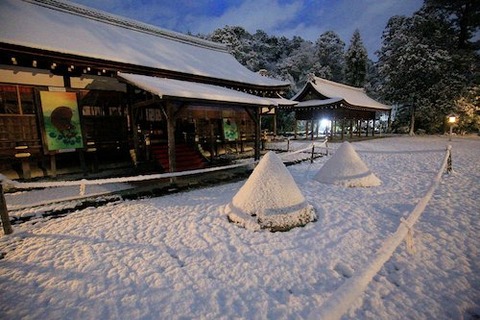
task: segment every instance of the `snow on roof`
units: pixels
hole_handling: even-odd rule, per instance
[[[259,86],[282,87],[288,86],[289,83],[262,76],[247,69],[228,53],[225,46],[208,41],[162,29],[135,21],[126,19],[86,7],[58,0],[1,0],[0,5],[0,43],[4,43],[69,54],[165,70]]]
[[[390,110],[391,107],[378,102],[368,96],[365,92],[363,88],[358,88],[338,83],[321,78],[317,77],[314,77],[313,81],[308,82],[306,86],[296,95],[291,99],[295,101],[309,84],[319,93],[324,96],[328,98],[334,98],[336,99],[341,98],[350,105],[371,108],[383,110]]]
[[[163,78],[134,74],[122,73],[118,73],[119,77],[136,86],[142,89],[157,95],[161,98],[171,97],[173,98],[198,99],[219,102],[225,102],[245,104],[261,106],[278,106],[277,99],[269,99],[222,87],[206,84]]]
[[[295,182],[293,178],[281,160],[274,152],[269,151],[261,160],[249,178],[233,198],[230,204],[227,205],[226,212],[230,220],[248,229],[256,230],[263,229],[269,229],[274,231],[287,230],[297,226],[302,226],[316,219],[316,215],[312,206],[308,204]]]
[[[343,101],[343,99],[341,98],[331,98],[327,99],[321,100],[316,99],[314,100],[310,100],[302,101],[297,104],[298,107],[303,107],[320,106],[334,104]]]
[[[320,182],[330,184],[336,184],[348,187],[366,187],[377,186],[381,184],[381,181],[370,171],[349,142],[344,142],[336,151],[332,157],[326,162],[314,177],[314,179]]]

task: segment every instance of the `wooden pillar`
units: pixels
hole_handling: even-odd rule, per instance
[[[357,120],[357,136],[360,137],[361,135],[361,131],[362,127],[361,129],[362,120]]]
[[[297,139],[298,131],[298,120],[295,119],[294,134],[294,139]]]
[[[344,135],[345,123],[345,119],[344,117],[341,121],[341,138],[342,142],[344,139]]]
[[[166,110],[165,110],[167,117],[167,130],[168,148],[169,170],[169,172],[175,172],[176,168],[175,141],[175,134],[176,120],[174,114],[174,106],[171,102],[167,102],[165,105]]]
[[[50,154],[50,172],[51,170],[50,176],[54,177],[54,179],[57,175],[56,164],[56,156],[54,152],[53,152],[51,153]]]
[[[138,130],[137,121],[139,113],[139,109],[133,105],[134,86],[130,85],[127,85],[127,98],[128,108],[130,123],[130,127],[132,132],[133,146],[133,150],[130,149],[131,156],[135,166],[136,166],[138,161],[140,149],[139,142]]]
[[[275,114],[273,116],[273,134],[275,138],[277,135],[277,116],[276,114],[277,110],[275,110]]]
[[[331,123],[330,130],[330,139],[333,139],[334,134],[333,130],[334,131],[335,122],[335,118],[334,118],[329,122]]]
[[[372,138],[375,134],[375,119],[372,119]]]
[[[259,160],[260,158],[260,149],[261,131],[260,114],[260,110],[259,106],[254,108],[255,134],[255,145],[254,156],[254,160]]]
[[[309,122],[307,119],[305,122],[305,140],[308,140],[308,134],[309,126]]]
[[[260,144],[261,134],[260,113],[260,108],[262,107],[255,106],[252,110],[252,108],[245,107],[246,112],[247,112],[254,123],[255,136],[254,139],[254,159],[259,161],[260,157]]]
[[[84,176],[87,176],[88,174],[87,166],[86,163],[84,150],[78,150],[79,159],[81,168]]]
[[[369,125],[369,120],[366,120],[366,137],[368,137]]]
[[[215,148],[216,138],[214,134],[214,125],[211,119],[209,119],[208,123],[209,127],[209,131],[210,151],[210,158],[212,162],[214,160],[215,152]]]
[[[350,131],[349,129],[350,139],[354,138],[353,137],[353,131],[354,119],[351,119],[350,122]]]
[[[311,123],[311,139],[313,142],[314,138],[314,121],[312,118]]]

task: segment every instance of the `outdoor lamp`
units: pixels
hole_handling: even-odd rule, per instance
[[[457,116],[455,114],[451,114],[447,116],[449,125],[450,125],[449,137],[449,141],[451,141],[452,137],[452,135],[453,127],[457,120]]]

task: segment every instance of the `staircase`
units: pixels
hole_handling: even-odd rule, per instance
[[[184,144],[177,144],[175,148],[176,160],[176,171],[183,171],[190,170],[201,169],[206,167],[206,161],[200,153],[191,146]],[[161,165],[165,172],[169,172],[168,148],[168,144],[162,144],[160,145],[151,146],[151,153],[154,160]]]

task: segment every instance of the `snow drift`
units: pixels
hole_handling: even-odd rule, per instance
[[[365,187],[378,186],[382,183],[369,169],[359,156],[352,146],[349,142],[344,142],[337,150],[333,156],[325,163],[315,176],[314,179],[323,183],[341,185],[347,187]]]
[[[313,207],[307,203],[290,173],[285,166],[280,158],[273,152],[268,152],[259,163],[248,179],[231,201],[226,207],[226,212],[230,221],[251,230],[268,229],[272,231],[285,231],[295,227],[302,226],[316,219],[316,215]]]

